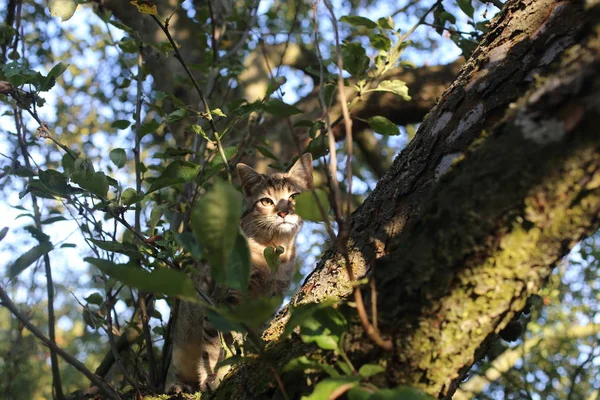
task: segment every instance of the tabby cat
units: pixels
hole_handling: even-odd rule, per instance
[[[294,274],[295,256],[295,238],[302,224],[301,218],[294,212],[295,198],[298,194],[311,188],[313,183],[312,174],[312,155],[307,153],[301,156],[287,173],[260,174],[250,167],[242,163],[237,165],[237,169],[248,208],[242,217],[241,226],[248,239],[252,266],[248,291],[250,299],[262,296],[282,295],[287,288]],[[166,392],[190,392],[216,388],[228,370],[226,367],[215,369],[217,363],[225,357],[218,331],[210,324],[201,305],[188,302],[181,302],[174,324],[173,351],[165,388]],[[210,272],[207,265],[201,264],[195,274],[194,279],[197,286],[210,296],[217,303],[234,305],[240,301],[240,293],[216,287],[210,279]],[[264,257],[263,252],[265,248],[283,246],[284,252],[280,257],[280,265],[276,273],[272,272]]]

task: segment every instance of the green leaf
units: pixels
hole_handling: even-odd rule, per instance
[[[200,125],[196,124],[191,124],[190,127],[194,133],[195,133],[203,137],[205,140],[210,141],[212,140],[207,136],[207,135],[203,128]]]
[[[8,227],[4,227],[1,231],[0,229],[0,241],[2,241],[5,237],[7,233],[9,230],[9,228]]]
[[[306,343],[315,343],[321,348],[328,350],[337,350],[341,337],[345,331],[347,326],[347,321],[343,315],[332,307],[336,300],[332,299],[317,304],[317,303],[302,304],[292,309],[290,319],[287,324],[284,333],[286,335],[290,333],[296,326],[300,326],[300,337]]]
[[[196,240],[194,235],[190,232],[185,232],[181,233],[175,233],[175,237],[176,241],[185,251],[189,252],[194,259],[200,261],[202,257],[202,254],[200,246]]]
[[[306,191],[297,196],[295,200],[295,212],[302,218],[307,221],[320,222],[324,221],[322,213],[321,213],[315,198],[315,193],[324,211],[327,213],[329,209],[329,203],[327,193],[321,189],[315,189],[315,191]]]
[[[107,176],[101,171],[94,173],[86,179],[75,181],[78,185],[92,193],[102,198],[105,198],[107,194],[109,188],[109,184]]]
[[[162,216],[167,209],[168,208],[168,204],[164,204],[162,205],[153,207],[151,211],[150,218],[148,222],[148,228],[151,236],[152,235],[153,235],[156,227]]]
[[[140,139],[146,135],[152,133],[156,132],[162,125],[162,124],[154,120],[149,121],[149,122],[142,124],[138,132],[138,135]]]
[[[377,49],[380,50],[387,52],[391,47],[392,42],[391,41],[386,35],[377,33],[376,33],[369,35],[369,39],[372,46]]]
[[[347,392],[347,396],[348,400],[370,400],[373,393],[373,390],[368,390],[359,386],[358,386],[351,389]]]
[[[127,160],[127,158],[125,150],[121,148],[117,148],[115,149],[114,149],[110,152],[109,157],[113,163],[118,167],[116,168],[122,168],[125,164]]]
[[[284,253],[285,249],[281,246],[276,247],[266,247],[263,252],[266,261],[272,272],[277,273],[278,269],[281,262],[279,257]]]
[[[474,8],[472,4],[472,0],[456,0],[459,7],[464,13],[472,19],[474,15]]]
[[[359,385],[359,377],[353,376],[345,376],[347,377],[332,378],[328,378],[321,381],[316,385],[312,393],[308,396],[304,396],[300,399],[305,400],[322,400],[329,399],[335,390],[344,385],[352,387]]]
[[[365,364],[360,367],[360,368],[358,372],[360,376],[367,378],[378,374],[381,373],[385,372],[385,368],[380,365],[376,364]]]
[[[183,300],[190,301],[197,301],[198,296],[193,281],[186,275],[179,271],[167,269],[156,269],[151,272],[149,272],[132,264],[116,264],[110,261],[91,257],[86,257],[85,261],[95,266],[103,272],[113,278],[131,287],[136,288],[142,291],[152,293],[161,293],[170,296],[177,297]]]
[[[59,247],[62,248],[76,248],[77,246],[75,244],[71,243],[64,243]]]
[[[85,299],[87,303],[92,304],[98,305],[102,305],[102,304],[104,300],[101,294],[97,292],[95,292],[90,295],[84,298],[84,301]]]
[[[169,164],[160,177],[154,180],[150,188],[147,193],[148,194],[160,189],[177,184],[186,183],[192,181],[197,175],[200,169],[199,165],[189,162],[181,160],[176,160]]]
[[[130,2],[137,8],[140,13],[157,16],[159,15],[158,12],[157,6],[151,2],[146,0],[134,0]]]
[[[246,236],[242,233],[240,228],[229,262],[223,272],[217,272],[217,274],[221,273],[221,276],[215,278],[215,272],[211,271],[213,278],[219,282],[222,282],[223,286],[237,289],[243,292],[247,291],[251,268],[251,260],[250,252]]]
[[[226,117],[226,116],[220,108],[216,108],[216,109],[211,110],[211,114],[221,117]]]
[[[72,17],[77,9],[78,3],[76,0],[49,0],[49,6],[50,12],[53,17],[59,17],[62,21],[66,21]]]
[[[130,126],[131,122],[128,120],[116,120],[111,123],[111,126],[112,128],[116,128],[122,130],[126,129]]]
[[[180,120],[188,116],[188,111],[184,108],[179,108],[173,112],[168,115],[167,114],[166,121],[168,122],[172,122]]]
[[[97,239],[89,239],[89,241],[97,246],[101,249],[110,252],[114,252],[126,255],[134,259],[142,259],[143,257],[141,253],[134,244],[126,242],[121,243],[116,241],[105,241]]]
[[[227,321],[228,327],[222,325],[227,331],[236,330],[231,328],[239,327],[242,324],[254,330],[259,330],[264,326],[265,322],[269,320],[277,310],[281,304],[281,297],[260,296],[254,299],[245,299],[238,304],[232,307],[222,307],[215,310],[221,317]]]
[[[48,242],[51,240],[50,239],[49,235],[45,234],[42,230],[32,225],[29,225],[24,228],[27,232],[31,234],[31,236],[35,239],[40,243]]]
[[[243,279],[243,277],[228,276],[228,267],[234,247],[241,246],[238,240],[239,224],[242,212],[242,202],[238,192],[231,184],[217,182],[214,187],[198,200],[191,211],[191,221],[192,229],[203,250],[203,254],[208,260],[211,266],[211,272],[217,284],[227,286],[233,284],[243,290],[243,285],[237,283],[236,279]]]
[[[279,116],[289,116],[297,114],[302,114],[303,111],[292,105],[287,104],[278,99],[270,99],[264,103],[264,111],[272,115]]]
[[[379,83],[379,84],[376,88],[371,90],[390,92],[396,95],[401,97],[405,100],[410,100],[411,98],[408,93],[408,88],[405,82],[400,80],[387,80]]]
[[[257,145],[253,146],[264,156],[268,158],[270,158],[274,160],[279,161],[279,158],[272,153],[269,149],[263,146]]]
[[[206,166],[202,174],[200,182],[198,182],[200,185],[207,181],[211,177],[221,171],[225,166],[221,157],[219,154],[216,154]],[[225,157],[228,161],[231,160],[238,150],[237,146],[233,146],[224,148]]]
[[[35,262],[41,257],[50,252],[53,248],[52,243],[48,241],[44,241],[30,249],[15,260],[8,268],[9,272],[9,279],[12,279],[17,276]]]
[[[39,178],[42,185],[56,195],[64,197],[69,196],[72,192],[71,188],[67,182],[67,178],[63,174],[58,171],[51,169],[39,172]]]
[[[393,30],[395,25],[394,21],[391,16],[387,16],[389,17],[382,17],[378,19],[377,23],[380,28],[384,29]]]
[[[384,135],[399,135],[400,133],[398,126],[386,118],[382,116],[373,116],[375,117],[370,117],[367,121],[373,130],[378,133]]]
[[[333,367],[327,364],[321,363],[317,361],[308,359],[306,356],[300,356],[289,361],[283,368],[282,372],[294,371],[298,371],[315,370],[322,371],[326,373],[331,377],[335,378],[340,377],[340,373]]]
[[[381,389],[376,392],[371,396],[369,400],[395,400],[399,399],[406,400],[433,400],[435,398],[418,389],[413,388],[406,386],[399,386],[393,389]]]
[[[138,194],[135,189],[131,188],[126,188],[123,192],[121,196],[121,200],[122,204],[127,206],[136,203],[140,201],[144,198],[144,193],[140,193]]]
[[[67,66],[66,67],[63,63],[59,63],[53,67],[49,73],[43,80],[40,84],[39,90],[44,91],[48,91],[54,86],[56,82],[56,78],[62,74],[66,70]]]
[[[353,26],[363,26],[369,29],[377,28],[377,24],[368,18],[359,16],[352,15],[350,16],[343,16],[340,18],[340,22],[348,23],[349,24]]]
[[[366,54],[366,51],[359,42],[349,42],[343,44],[342,49],[343,68],[355,77],[360,77],[365,73],[369,66],[370,61]]]
[[[62,216],[55,216],[46,219],[42,221],[41,222],[42,225],[48,225],[57,222],[61,221],[65,221],[68,219]]]

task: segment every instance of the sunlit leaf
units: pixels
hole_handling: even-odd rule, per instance
[[[313,391],[310,395],[301,397],[302,400],[322,400],[329,399],[335,390],[342,386],[353,387],[359,385],[359,377],[353,376],[346,376],[344,377],[332,378],[328,378],[321,381],[316,385]],[[405,399],[399,398],[403,400]]]
[[[130,2],[132,4],[137,8],[140,13],[158,16],[158,13],[157,6],[152,2],[148,0],[134,0]]]
[[[77,9],[78,3],[76,0],[50,0],[48,1],[50,12],[52,16],[61,18],[62,21],[66,21],[71,18]]]
[[[376,88],[370,90],[390,92],[396,95],[401,97],[405,100],[410,100],[411,98],[408,93],[408,88],[405,82],[400,80],[387,80],[379,83],[379,84]]]
[[[365,364],[360,367],[359,371],[358,371],[360,376],[367,378],[376,375],[380,373],[385,372],[385,368],[380,365],[376,364]]]
[[[136,203],[140,201],[144,198],[144,194],[142,193],[137,193],[135,189],[131,188],[126,188],[123,192],[121,196],[121,201],[123,205],[130,205]]]
[[[277,272],[280,264],[281,263],[280,259],[280,255],[284,254],[285,249],[281,246],[273,247],[267,246],[263,252],[264,257],[268,265],[273,272]]]

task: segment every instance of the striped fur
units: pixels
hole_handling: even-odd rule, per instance
[[[312,155],[306,154],[299,158],[288,173],[260,174],[245,164],[238,164],[237,169],[248,208],[242,217],[241,226],[247,237],[250,250],[252,266],[248,293],[250,297],[282,295],[289,285],[294,273],[295,263],[295,238],[302,224],[302,220],[294,211],[294,196],[312,187]],[[174,324],[173,351],[165,388],[166,392],[193,392],[199,390],[215,389],[229,369],[224,367],[217,370],[216,365],[224,356],[220,335],[207,319],[204,309],[196,303],[181,302]],[[201,264],[193,278],[197,286],[212,297],[215,303],[235,305],[242,300],[241,295],[237,292],[216,287],[211,281],[209,267]],[[264,248],[282,246],[284,251],[280,258],[281,263],[276,273],[272,272],[263,256]]]

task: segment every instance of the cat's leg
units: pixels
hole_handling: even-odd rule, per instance
[[[217,364],[224,359],[225,352],[222,346],[220,334],[210,323],[206,318],[204,322],[203,339],[204,346],[201,357],[197,369],[200,390],[205,391],[209,388],[214,391],[219,385],[222,379],[229,370],[228,365],[217,369]]]
[[[198,367],[202,358],[204,343],[203,337],[204,325],[204,310],[200,305],[188,302],[181,302],[177,314],[174,324],[173,339],[173,347],[171,361],[166,378],[165,389],[165,393],[193,392],[198,391],[199,387],[198,376]]]

